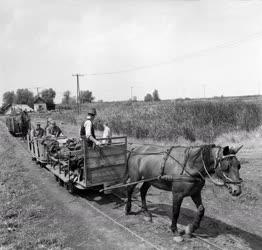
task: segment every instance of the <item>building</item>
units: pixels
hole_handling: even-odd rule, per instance
[[[34,111],[39,112],[43,112],[47,111],[47,107],[46,103],[43,98],[42,98],[38,96],[35,100],[34,103]]]
[[[9,104],[3,107],[3,113],[6,115],[8,115],[16,113],[20,113],[22,111],[33,112],[34,110],[32,108],[25,104]]]

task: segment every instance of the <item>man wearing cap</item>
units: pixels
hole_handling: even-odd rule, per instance
[[[94,126],[93,127],[93,122],[95,118],[96,114],[96,110],[97,109],[93,108],[88,111],[88,114],[86,122],[85,120],[83,127],[84,125],[85,131],[85,135],[87,139],[88,146],[92,147],[94,145],[98,145],[102,144],[97,140],[96,141]]]
[[[37,127],[34,131],[34,137],[40,138],[44,136],[45,132],[45,131],[41,126],[40,122],[38,122],[36,123]]]
[[[63,135],[62,132],[62,130],[57,126],[55,121],[53,120],[52,119],[50,128],[47,129],[47,133],[48,131],[47,136],[48,134],[53,136],[58,137]]]
[[[51,124],[52,119],[50,116],[47,120],[46,126],[45,127],[45,131],[46,135],[50,134]]]

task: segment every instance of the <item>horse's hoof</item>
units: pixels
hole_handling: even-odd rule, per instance
[[[173,239],[176,243],[179,243],[183,241],[184,240],[183,237],[179,236],[174,236]]]
[[[144,218],[143,219],[147,222],[152,222],[152,217],[150,216],[144,216]]]
[[[186,226],[185,229],[185,234],[187,235],[191,235],[193,232],[194,231],[193,226],[194,225],[190,224]]]

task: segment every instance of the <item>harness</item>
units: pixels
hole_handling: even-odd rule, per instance
[[[156,178],[169,181],[173,181],[175,180],[177,181],[185,179],[192,180],[192,178],[196,179],[196,181],[205,181],[205,178],[201,172],[201,169],[197,171],[200,177],[200,178],[193,176],[186,170],[186,166],[189,158],[189,154],[191,147],[186,148],[184,162],[183,164],[180,162],[174,157],[171,154],[172,150],[177,147],[176,146],[172,146],[165,151],[160,152],[142,153],[134,153],[135,147],[128,151],[129,153],[127,157],[127,165],[132,153],[132,155],[159,155],[164,154],[160,169],[160,175]],[[223,186],[226,184],[241,184],[242,180],[236,181],[234,181],[223,173],[223,171],[222,170],[223,175],[226,180],[221,180],[221,182],[219,182],[212,177],[207,169],[203,154],[204,150],[206,150],[207,146],[202,146],[198,154],[201,154],[201,160],[203,164],[203,167],[205,172],[212,182],[216,185]],[[179,177],[175,179],[174,178],[174,177],[169,175],[165,175],[165,169],[166,163],[169,158],[173,160],[181,166],[182,170]],[[231,157],[237,157],[233,154],[230,154],[225,156],[219,157],[219,154],[220,150],[218,150],[216,156],[214,163],[214,170],[216,170],[216,168],[221,168],[221,163],[222,161]],[[189,176],[185,176],[184,174],[185,173]],[[209,148],[211,146],[209,145],[208,145]]]
[[[203,167],[207,175],[210,179],[215,185],[223,186],[226,184],[236,184],[238,185],[242,183],[242,180],[237,181],[233,181],[232,179],[225,175],[221,168],[221,162],[226,159],[233,157],[236,157],[235,154],[230,154],[225,156],[219,157],[219,151],[218,149],[216,156],[214,164],[214,170],[217,170],[215,169],[220,168],[222,172],[224,177],[227,180],[222,180],[221,179],[222,183],[218,182],[210,175],[206,167],[206,165],[203,156],[203,150],[201,153],[201,158],[203,165]],[[204,178],[200,172],[199,170],[199,174],[201,174],[201,177]]]

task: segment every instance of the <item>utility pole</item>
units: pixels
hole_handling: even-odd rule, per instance
[[[131,101],[133,101],[133,86],[130,87],[131,93]]]
[[[201,85],[203,86],[203,90],[204,98],[206,98],[206,85],[205,84]]]
[[[76,77],[77,83],[77,93],[76,100],[78,113],[79,115],[81,107],[80,94],[79,81],[79,77],[83,76],[85,75],[77,73],[72,75],[72,76]]]

